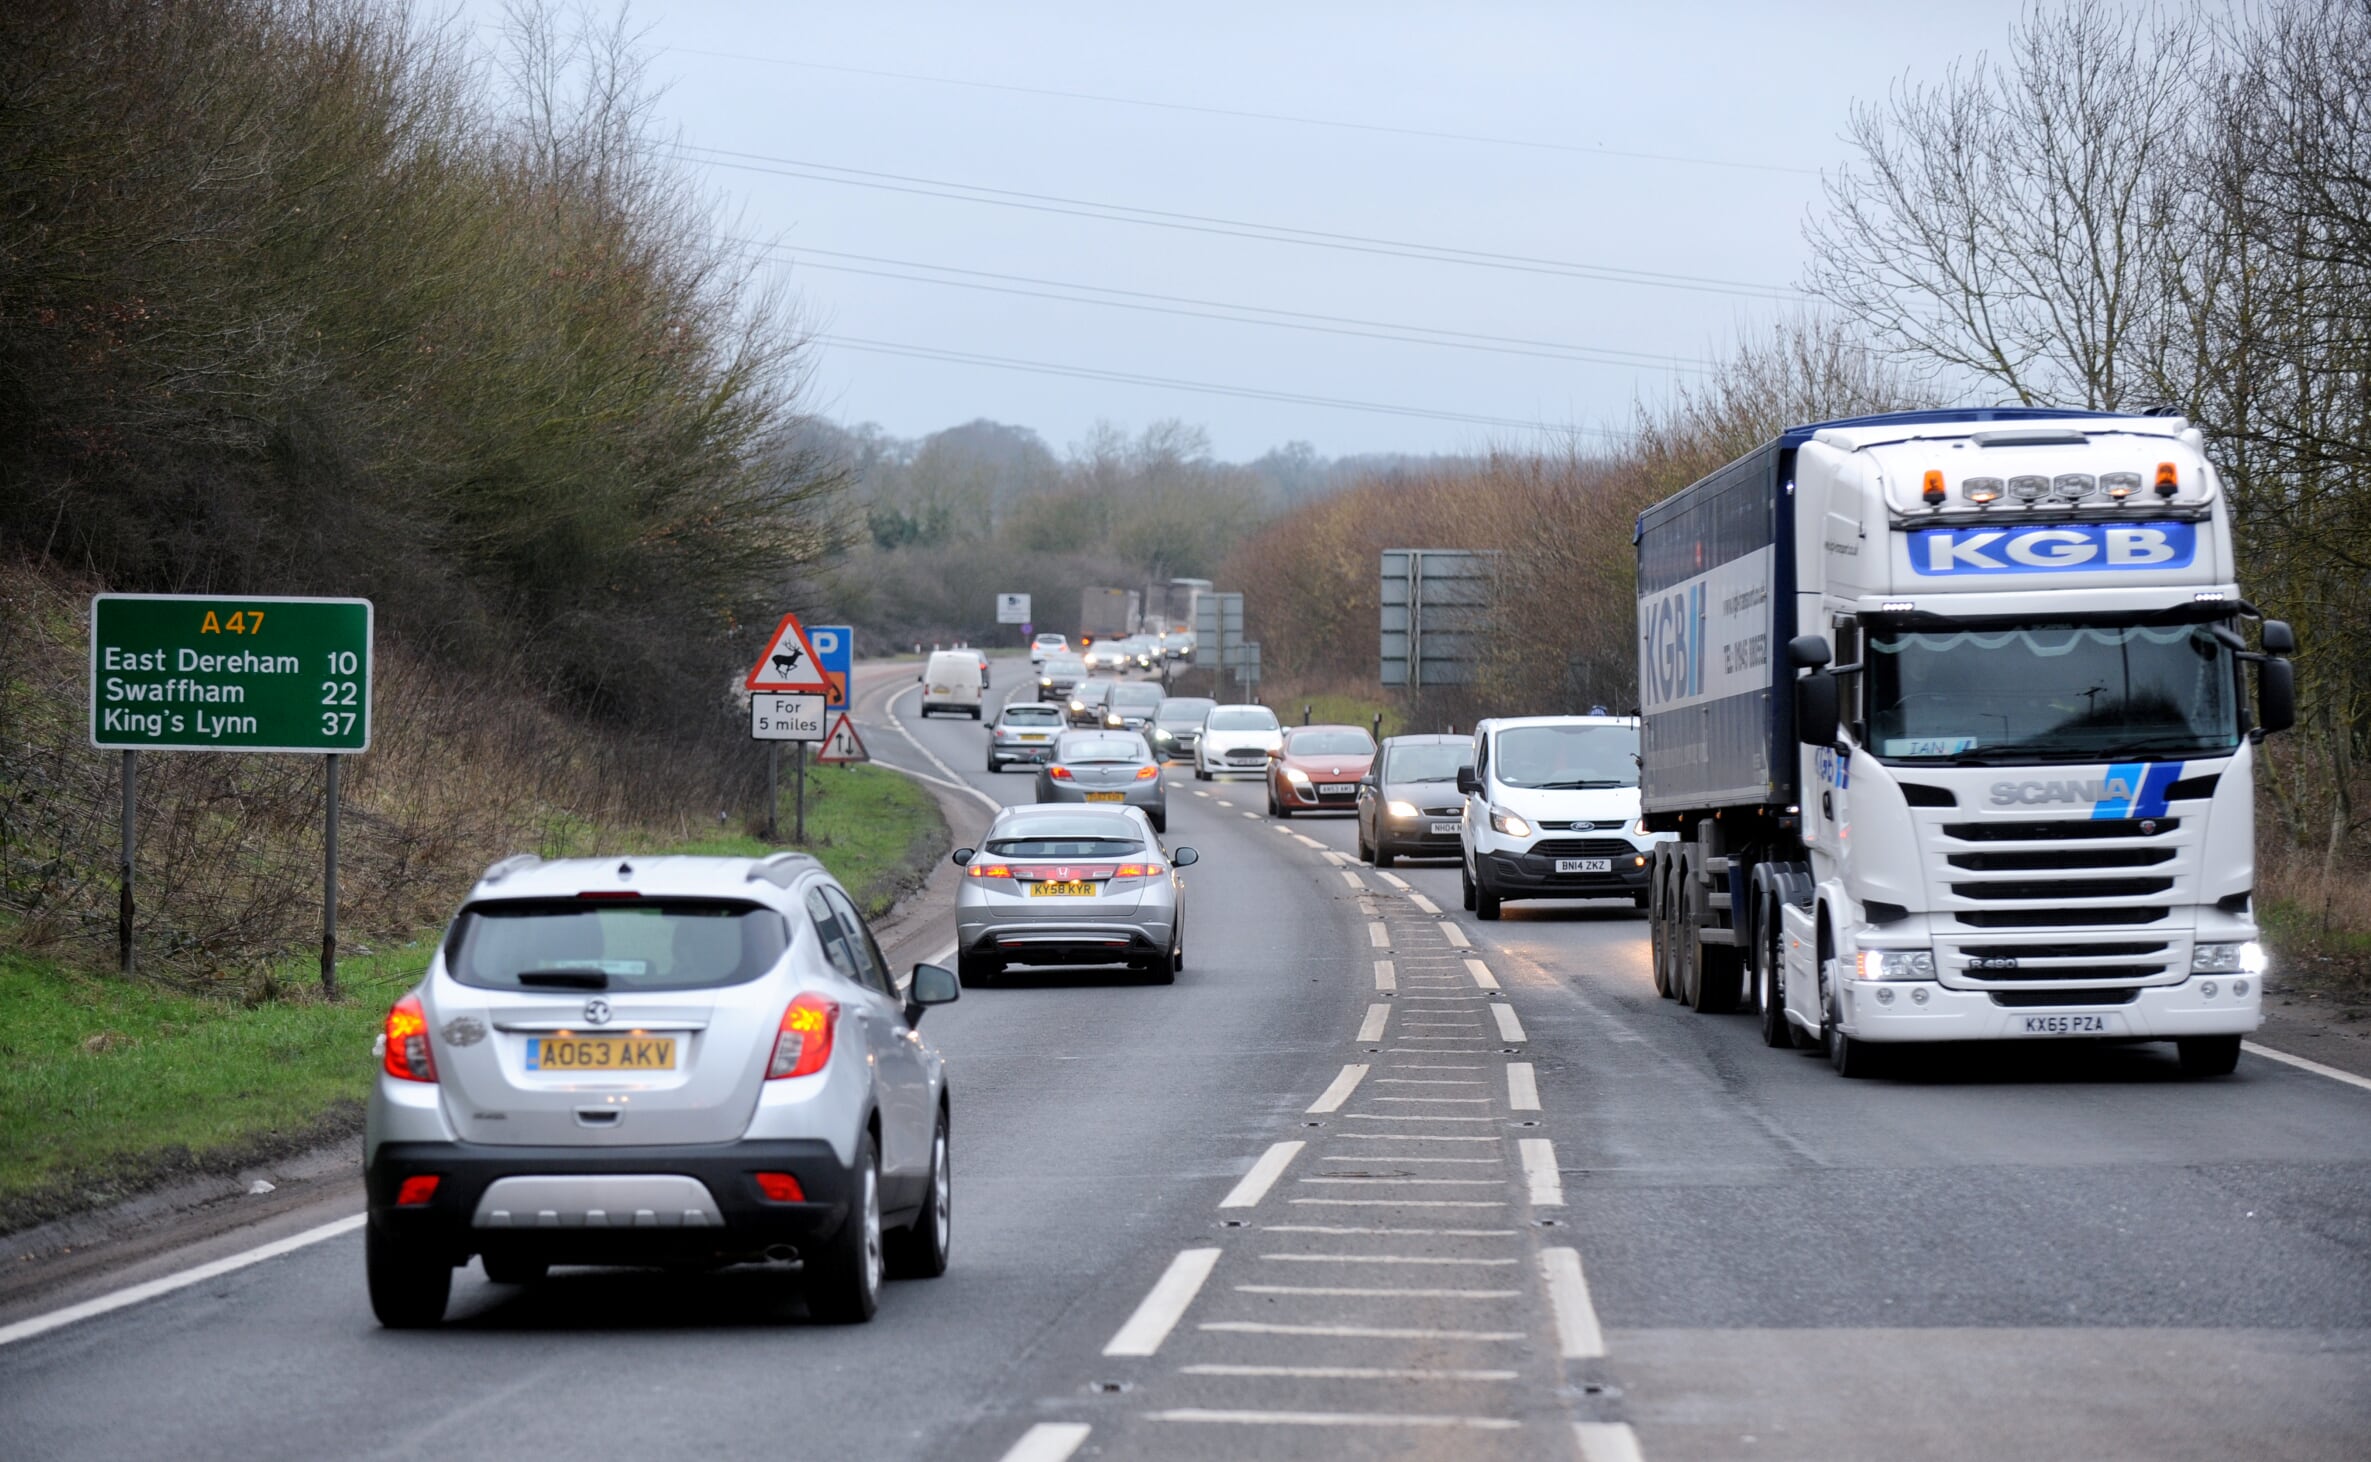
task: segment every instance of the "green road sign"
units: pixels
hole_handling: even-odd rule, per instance
[[[368,600],[346,599],[100,594],[91,601],[90,741],[100,749],[330,753],[359,753],[369,748],[373,610]]]

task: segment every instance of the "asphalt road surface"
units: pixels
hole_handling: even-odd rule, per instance
[[[893,1284],[869,1327],[807,1326],[792,1272],[753,1268],[694,1278],[570,1270],[529,1291],[462,1276],[444,1329],[397,1335],[373,1325],[351,1229],[70,1324],[0,1332],[0,1453],[10,1458],[548,1457],[1183,1458],[2362,1458],[2371,1454],[2371,1090],[2248,1054],[2231,1079],[2182,1081],[2169,1048],[2051,1045],[1940,1054],[1883,1079],[1843,1082],[1817,1056],[1764,1050],[1747,1017],[1697,1017],[1652,993],[1642,919],[1625,902],[1512,904],[1494,925],[1460,914],[1454,865],[1358,866],[1346,817],[1267,818],[1258,782],[1200,784],[1172,771],[1169,842],[1203,852],[1189,879],[1185,970],[1173,988],[1090,971],[1010,981],[928,1017],[952,1064],[956,1155],[955,1265],[943,1279]],[[877,758],[945,783],[964,843],[1033,779],[981,770],[984,733],[968,721],[919,722],[909,669],[859,671],[859,723]],[[154,1260],[114,1280],[155,1279],[359,1212],[350,1190],[240,1240]],[[900,963],[943,956],[952,939],[944,906],[906,925],[890,954]],[[1004,660],[991,706],[1024,677]]]

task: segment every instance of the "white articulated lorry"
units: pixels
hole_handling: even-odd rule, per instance
[[[2253,744],[2294,721],[2291,630],[2247,605],[2236,582],[2228,506],[2199,434],[2178,418],[2000,408],[1869,417],[1799,427],[1644,512],[1636,524],[1644,822],[1680,836],[1655,847],[1649,907],[1657,989],[1700,1011],[1754,1008],[1769,1045],[1823,1044],[1839,1072],[1855,1076],[1902,1043],[2071,1037],[2175,1041],[2185,1071],[2227,1073],[2260,1017],[2262,959],[2253,912]]]

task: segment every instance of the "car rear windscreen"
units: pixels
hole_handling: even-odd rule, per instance
[[[1132,735],[1076,736],[1067,738],[1060,743],[1059,759],[1066,763],[1095,762],[1142,762],[1150,757],[1142,738]]]
[[[1060,712],[1053,706],[1028,703],[1014,703],[1005,709],[1002,719],[1011,723],[1038,725],[1057,725],[1062,723]]]
[[[1142,835],[1127,818],[1093,814],[1080,816],[1031,816],[1013,820],[987,840],[982,851],[1000,857],[1085,858],[1120,857],[1142,850]]]
[[[787,926],[781,913],[737,900],[635,899],[508,900],[471,905],[460,914],[444,945],[448,974],[463,984],[489,989],[655,991],[719,988],[752,981],[770,969],[788,947]]]

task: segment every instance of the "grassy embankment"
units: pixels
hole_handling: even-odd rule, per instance
[[[262,1161],[354,1130],[371,1071],[368,1053],[388,1005],[424,972],[436,937],[431,930],[409,944],[357,953],[339,962],[341,999],[326,1001],[317,992],[317,961],[294,957],[272,968],[237,1001],[103,973],[0,947],[0,1215],[0,1232],[112,1199],[159,1181]],[[944,822],[926,789],[893,771],[867,766],[814,771],[808,783],[808,845],[876,918],[925,873],[945,843]],[[753,837],[724,837],[662,846],[669,852],[754,856],[770,850]],[[792,820],[785,787],[782,827]]]

